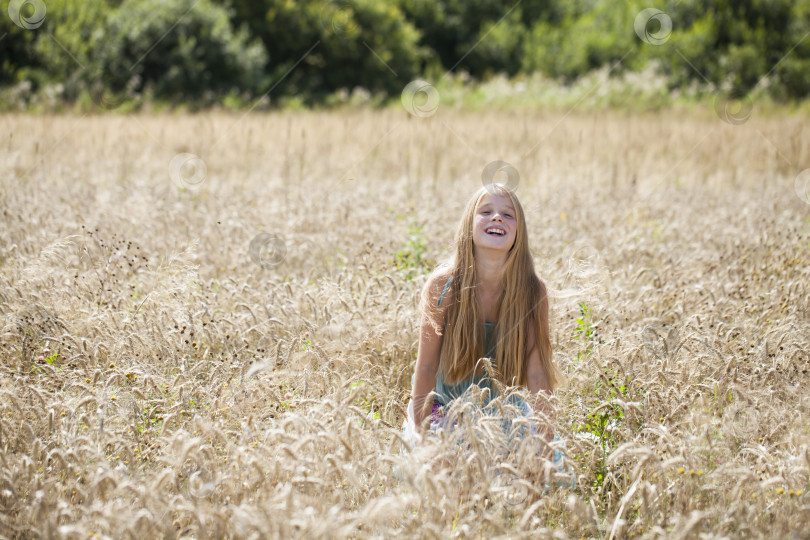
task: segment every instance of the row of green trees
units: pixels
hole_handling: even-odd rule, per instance
[[[68,103],[87,96],[110,107],[139,95],[163,101],[208,104],[227,99],[245,103],[265,94],[271,97],[296,96],[308,103],[321,102],[338,91],[360,87],[380,96],[397,96],[406,84],[417,77],[438,78],[448,71],[465,72],[478,81],[500,73],[514,75],[537,72],[568,82],[607,64],[616,72],[642,69],[654,60],[674,88],[697,83],[739,97],[760,86],[778,99],[805,98],[810,90],[810,0],[689,0],[643,3],[638,0],[316,0],[10,0],[7,14],[0,14],[0,87],[22,89],[34,96],[47,91]]]

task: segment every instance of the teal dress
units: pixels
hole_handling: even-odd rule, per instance
[[[474,384],[483,389],[487,389],[484,406],[485,410],[494,397],[491,380],[488,376],[472,376],[455,384],[444,383],[441,370],[437,370],[434,404],[443,407],[449,405],[451,401],[462,396]],[[572,467],[566,468],[563,461],[564,451],[559,446],[554,449],[552,461],[558,473],[571,477],[564,480],[556,479],[555,484],[572,487],[576,485],[576,478]],[[485,322],[485,344],[484,348],[487,357],[492,358],[496,356],[497,337],[495,333],[495,323]],[[523,426],[514,431],[510,427],[511,422],[504,420],[504,431],[508,434],[507,441],[513,441],[514,437],[521,438],[527,433]],[[517,396],[512,395],[508,400],[526,415],[530,414],[531,410],[525,402]],[[445,417],[431,423],[431,430],[448,428],[452,430],[452,424],[448,424]],[[452,275],[447,281],[437,303],[439,307],[452,280]],[[561,440],[555,431],[553,442],[557,443]],[[536,434],[536,429],[533,425],[529,430]],[[549,490],[549,485],[546,481],[545,491]],[[407,431],[404,425],[403,430]]]
[[[462,380],[455,384],[446,383],[444,382],[441,369],[437,371],[435,391],[437,395],[434,401],[444,406],[448,405],[451,401],[463,395],[472,385],[476,385],[481,388],[488,390],[484,405],[488,404],[492,397],[492,388],[491,379],[485,375],[471,375],[470,378]],[[484,322],[485,338],[484,348],[486,357],[495,359],[496,354],[497,340],[495,334],[495,323]],[[436,304],[440,307],[448,288],[452,280],[452,275],[447,281]]]

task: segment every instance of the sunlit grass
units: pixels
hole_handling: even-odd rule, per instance
[[[0,534],[11,537],[170,537],[501,536],[638,537],[689,535],[769,536],[808,529],[808,377],[810,209],[794,192],[794,178],[810,161],[806,120],[784,114],[727,125],[710,110],[684,113],[449,112],[419,119],[398,111],[232,115],[72,117],[1,116],[3,157],[0,163],[0,355]],[[464,202],[480,184],[482,168],[496,158],[515,165],[538,271],[553,292],[551,334],[556,359],[569,381],[556,397],[557,425],[577,481],[572,489],[549,484],[547,464],[515,449],[505,453],[491,421],[472,426],[470,449],[457,446],[451,436],[405,453],[401,428],[417,346],[417,300],[429,263],[445,257]],[[205,179],[193,187],[170,177],[170,162],[179,153],[197,154],[205,163]],[[273,233],[284,245],[251,254],[249,244],[260,233]]]

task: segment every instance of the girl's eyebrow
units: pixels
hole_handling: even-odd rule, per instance
[[[483,204],[478,208],[481,209],[493,206],[491,205],[493,204],[488,202]],[[506,206],[505,208],[508,210],[512,212],[514,212],[514,207],[510,205]]]

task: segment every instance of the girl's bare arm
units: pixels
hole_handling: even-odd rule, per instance
[[[529,350],[527,370],[527,385],[532,397],[530,404],[534,410],[539,412],[546,416],[550,423],[554,423],[554,413],[548,401],[553,393],[548,375],[542,364],[539,347],[545,347],[547,358],[551,358],[550,344],[545,340],[538,341],[535,336],[534,325],[530,325],[529,340]],[[548,298],[543,298],[539,306],[540,321],[545,321],[541,330],[545,336],[549,336],[548,319]],[[539,426],[545,439],[550,442],[553,438],[553,431],[550,426]]]
[[[548,401],[551,397],[552,393],[548,378],[542,366],[538,349],[535,346],[529,356],[529,360],[527,378],[527,383],[528,389],[531,395],[530,405],[534,411],[541,413],[547,417],[550,423],[554,423],[554,413]],[[553,437],[552,431],[549,426],[538,426],[545,439],[550,442]]]
[[[436,330],[424,313],[421,319],[420,336],[413,383],[412,396],[414,408],[414,416],[417,430],[421,432],[421,424],[430,413],[432,408],[432,399],[427,399],[428,395],[435,389],[437,372],[439,367],[439,360],[443,336],[438,334]],[[429,296],[434,306],[445,283],[445,279],[440,276],[433,276],[424,286],[430,288]],[[443,301],[443,305],[438,314],[439,320],[443,320],[444,312],[448,304],[449,290]]]

